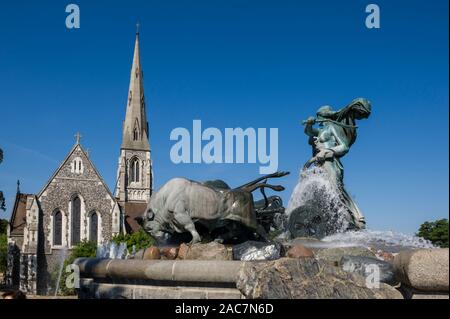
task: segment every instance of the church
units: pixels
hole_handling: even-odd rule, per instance
[[[55,278],[62,263],[73,247],[85,240],[101,243],[108,241],[119,233],[128,233],[138,230],[139,226],[135,218],[143,214],[152,193],[153,175],[143,82],[143,76],[140,57],[139,34],[137,31],[130,80],[128,97],[118,164],[116,188],[113,192],[107,186],[80,141],[80,134],[77,134],[76,142],[48,181],[37,194],[23,194],[18,187],[8,229],[8,263],[6,276],[7,284],[33,294],[44,294],[55,293]]]

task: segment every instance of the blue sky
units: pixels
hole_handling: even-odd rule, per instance
[[[2,218],[9,217],[18,178],[23,192],[37,194],[76,141],[73,135],[80,130],[84,147],[90,150],[91,158],[110,188],[114,187],[132,56],[136,20],[141,22],[141,50],[156,187],[173,177],[182,176],[197,180],[223,178],[233,187],[258,177],[259,164],[209,165],[204,164],[174,165],[170,160],[170,131],[177,127],[192,128],[192,119],[201,119],[204,127],[244,127],[279,127],[279,169],[292,172],[281,181],[287,187],[283,195],[286,204],[297,181],[299,167],[309,158],[311,151],[299,122],[314,114],[319,106],[328,104],[338,109],[357,97],[367,97],[373,104],[373,113],[369,119],[359,123],[358,139],[344,160],[346,186],[364,213],[370,228],[414,233],[423,221],[448,217],[449,206],[448,93],[448,0],[373,1],[381,8],[381,29],[367,29],[364,24],[368,0],[340,1],[325,0],[305,1],[238,1],[234,0],[200,1],[72,1],[81,7],[81,29],[69,30],[65,27],[67,1],[18,1],[0,3],[0,146],[5,152],[4,162],[0,166],[0,186],[7,198],[8,212],[0,212]]]

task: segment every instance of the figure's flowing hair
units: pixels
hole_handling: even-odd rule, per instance
[[[356,121],[354,115],[354,110],[358,109],[369,114],[371,113],[371,104],[367,99],[359,98],[354,100],[346,106],[336,111],[330,111],[320,115],[322,118],[330,120],[334,124],[341,127],[349,142],[350,147],[355,141],[357,137],[357,130]]]

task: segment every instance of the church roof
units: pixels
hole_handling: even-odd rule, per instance
[[[32,195],[30,194],[25,194],[17,192],[10,220],[10,236],[23,236],[23,232],[26,222],[26,211],[27,197]]]
[[[148,124],[146,116],[145,100],[143,82],[143,72],[141,66],[139,40],[139,34],[136,32],[136,36],[133,60],[131,71],[126,113],[125,119],[123,125],[122,143],[121,148],[123,149],[142,150],[149,151],[150,147],[148,139]]]
[[[147,207],[147,203],[131,202],[124,202],[126,203],[121,203],[122,209],[123,212],[124,210],[125,224],[126,232],[128,233],[135,232],[141,229],[141,227],[137,221],[136,218],[141,217],[145,211]]]

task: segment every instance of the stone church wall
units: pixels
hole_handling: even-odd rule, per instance
[[[60,169],[39,197],[42,219],[42,250],[38,268],[39,278],[39,290],[44,293],[54,291],[55,278],[64,259],[70,255],[70,251],[63,255],[71,245],[71,201],[75,195],[81,198],[81,214],[80,235],[81,241],[89,239],[89,214],[95,211],[99,217],[99,226],[98,230],[100,234],[98,240],[101,242],[110,240],[114,235],[113,221],[118,228],[119,220],[119,208],[104,185],[94,169],[91,165],[81,147],[77,147]],[[63,233],[62,246],[53,246],[53,233],[52,216],[58,209],[63,215]],[[78,170],[73,170],[75,165]]]

